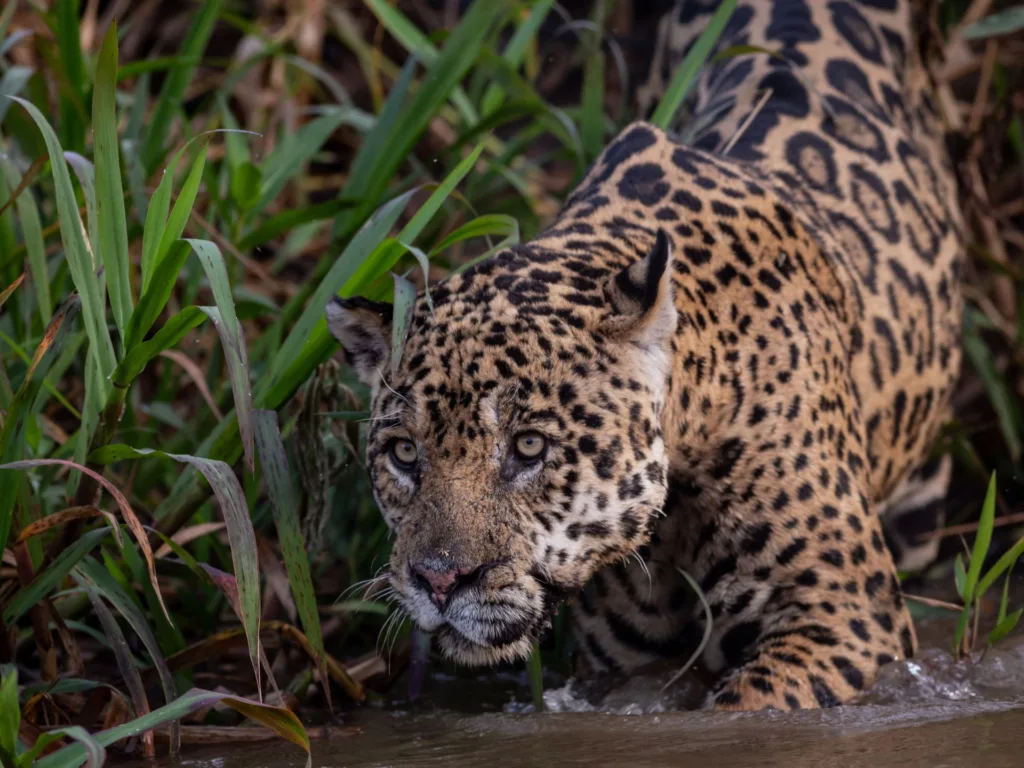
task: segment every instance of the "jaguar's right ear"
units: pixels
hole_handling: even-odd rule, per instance
[[[672,252],[670,239],[663,229],[659,229],[652,247],[645,257],[618,272],[608,282],[607,291],[612,311],[603,322],[602,329],[605,333],[621,338],[626,337],[638,342],[658,346],[667,344],[676,327],[677,316],[673,298],[672,270],[671,266]]]
[[[388,367],[390,358],[390,341],[392,333],[393,308],[391,304],[377,302],[358,297],[346,299],[335,297],[326,306],[326,319],[329,331],[341,345],[347,363],[354,368],[361,381],[372,389],[381,381],[381,373]]]

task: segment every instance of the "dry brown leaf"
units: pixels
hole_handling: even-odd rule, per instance
[[[172,541],[180,546],[184,546],[204,536],[224,530],[226,528],[226,524],[222,522],[211,522],[198,524],[181,529],[171,537]],[[172,552],[171,547],[166,544],[162,544],[155,552],[155,557],[158,559],[169,556]]]
[[[46,516],[27,525],[18,535],[17,542],[22,542],[53,528],[74,520],[84,519],[101,515],[105,517],[113,530],[120,546],[123,546],[119,525],[115,516],[92,505],[84,506],[73,506]]]

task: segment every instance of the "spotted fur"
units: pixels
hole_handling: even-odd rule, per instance
[[[363,300],[337,301],[327,309],[330,327],[373,394],[367,460],[379,505],[395,536],[390,579],[404,606],[450,657],[475,665],[523,657],[561,598],[571,598],[584,671],[628,671],[660,658],[684,659],[703,635],[703,613],[679,569],[697,579],[713,613],[712,637],[702,659],[719,677],[708,704],[727,709],[819,707],[842,703],[870,684],[882,664],[914,653],[915,638],[897,578],[892,549],[923,562],[929,554],[906,536],[905,511],[926,509],[936,522],[949,468],[926,462],[959,368],[961,221],[940,128],[912,33],[911,8],[902,0],[777,0],[740,3],[717,48],[745,44],[777,50],[786,61],[755,53],[713,63],[700,78],[689,124],[700,128],[688,147],[643,122],[630,125],[606,148],[551,227],[531,243],[509,249],[432,289],[433,310],[418,300],[402,359],[391,374],[391,308]],[[649,96],[695,40],[717,3],[684,0],[664,23]],[[515,447],[522,434],[539,434],[546,445],[540,460],[524,460]],[[398,440],[414,460],[400,466],[393,449]],[[898,523],[883,533],[879,512]]]

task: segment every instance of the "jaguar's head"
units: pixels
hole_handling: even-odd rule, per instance
[[[395,536],[389,576],[403,606],[421,628],[435,634],[443,651],[458,662],[479,665],[525,657],[560,599],[578,591],[598,568],[626,557],[644,543],[666,495],[666,452],[662,436],[661,415],[676,318],[671,292],[670,244],[661,232],[645,257],[617,271],[594,265],[590,260],[532,245],[509,250],[431,289],[433,310],[424,296],[416,300],[399,362],[392,359],[395,320],[392,306],[360,299],[332,300],[327,309],[328,326],[372,396],[366,456],[378,505]]]

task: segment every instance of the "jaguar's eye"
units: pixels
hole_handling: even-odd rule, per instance
[[[514,445],[516,455],[520,460],[527,461],[536,461],[542,457],[546,448],[546,439],[540,433],[531,431],[521,433],[516,436]]]
[[[413,469],[418,459],[418,452],[415,443],[410,440],[404,439],[397,439],[392,444],[390,452],[392,460],[402,469],[408,470]]]

